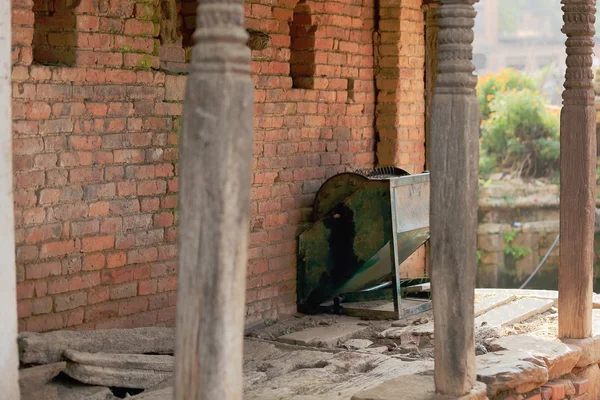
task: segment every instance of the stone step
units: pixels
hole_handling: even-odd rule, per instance
[[[555,300],[551,299],[537,298],[526,297],[503,305],[495,308],[476,318],[475,321],[475,327],[481,327],[482,325],[493,326],[505,326],[520,322],[534,316],[549,310],[555,304]]]

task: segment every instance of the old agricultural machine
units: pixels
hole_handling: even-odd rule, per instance
[[[401,279],[400,265],[429,239],[429,173],[410,175],[404,170],[391,167],[385,167],[367,171],[342,173],[332,177],[321,186],[314,201],[313,218],[314,224],[300,236],[298,270],[298,311],[305,313],[331,312],[377,318],[398,318],[427,310],[431,307],[428,280],[426,276],[410,279]]]

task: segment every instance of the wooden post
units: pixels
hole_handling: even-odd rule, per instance
[[[561,117],[560,162],[560,256],[559,279],[559,336],[563,338],[588,338],[592,332],[593,259],[594,255],[595,190],[596,186],[596,127],[593,83],[592,58],[594,44],[596,0],[562,0],[563,19],[564,23],[563,31],[567,36],[566,46],[567,60]]]
[[[430,169],[431,173],[430,224],[431,229],[430,252],[433,306],[435,325],[435,384],[437,393],[450,396],[463,396],[471,390],[476,380],[474,342],[474,292],[476,276],[477,204],[478,182],[478,146],[480,111],[475,89],[477,81],[472,62],[473,25],[476,14],[473,5],[478,0],[441,0],[438,10],[439,37],[439,59],[437,81],[431,115]]]
[[[180,168],[181,177],[178,254],[178,285],[175,384],[175,398],[179,400],[242,400],[243,337],[245,308],[245,283],[247,256],[249,202],[252,166],[253,84],[250,78],[250,49],[246,46],[247,34],[244,28],[244,0],[198,0],[196,38],[187,84],[183,115]]]
[[[0,239],[0,253],[2,260],[0,267],[0,361],[0,387],[2,391],[1,398],[12,399],[19,399],[18,371],[19,363],[17,345],[17,322],[15,249],[14,228],[13,193],[12,142],[12,119],[11,106],[12,94],[11,71],[12,64],[11,49],[11,0],[1,0],[0,21],[0,104],[4,104],[0,108]]]

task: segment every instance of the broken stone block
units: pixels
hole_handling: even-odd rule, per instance
[[[548,381],[548,370],[545,361],[524,351],[500,351],[476,357],[477,363],[477,379],[487,385],[487,392],[489,397],[492,397],[501,391],[505,391],[514,390],[518,393],[526,393],[540,386]]]
[[[570,346],[557,340],[553,341],[547,340],[537,337],[526,335],[517,335],[513,336],[506,336],[495,340],[492,344],[492,349],[496,350],[499,348],[504,350],[521,351],[525,351],[544,360],[548,369],[548,380],[556,379],[566,374],[570,373],[577,364],[581,356],[582,352],[580,348],[574,346]]]
[[[28,368],[19,370],[19,384],[22,393],[34,389],[40,388],[66,368],[66,363],[63,362],[56,363]]]
[[[576,366],[582,368],[586,367],[593,364],[600,362],[600,335],[597,334],[589,338],[583,339],[562,339],[562,342],[568,345],[577,347],[581,349],[581,355]]]
[[[406,400],[486,400],[486,389],[483,383],[477,382],[470,393],[459,398],[436,395],[433,376],[423,375],[404,375],[399,377],[385,382],[375,387],[355,394],[350,400],[395,400],[399,399]]]
[[[64,360],[63,354],[65,350],[69,349],[93,353],[102,352],[106,353],[137,354],[151,353],[156,354],[174,354],[174,348],[175,328],[148,327],[146,328],[98,330],[94,331],[56,331],[42,334],[29,332],[21,333],[18,338],[19,352],[21,362],[27,364],[47,364]]]
[[[69,350],[65,352],[65,357],[69,360],[65,372],[72,378],[86,384],[117,387],[146,389],[155,386],[171,377],[174,366],[174,357],[165,355],[114,354],[97,353],[93,354]]]
[[[71,350],[67,350],[64,355],[69,361],[81,364],[108,367],[127,369],[138,369],[149,370],[168,371],[172,372],[174,368],[174,357],[169,355],[154,355],[132,354],[118,354],[96,353],[88,353]],[[155,384],[161,383],[161,380]]]
[[[383,331],[378,334],[379,337],[393,339],[398,339],[404,337],[408,335],[425,336],[432,335],[434,334],[434,322],[432,321],[425,324],[405,327],[400,328],[392,327]]]
[[[344,342],[353,336],[367,329],[367,326],[360,326],[355,323],[340,323],[335,325],[323,327],[315,327],[292,333],[279,337],[277,340],[285,343],[309,346],[320,345],[333,346],[337,346],[339,342]]]

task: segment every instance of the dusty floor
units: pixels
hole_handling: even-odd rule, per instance
[[[312,399],[349,399],[356,393],[398,376],[433,370],[433,313],[429,311],[398,321],[366,321],[355,318],[328,315],[310,316],[297,315],[277,321],[267,321],[267,325],[248,334],[246,340],[244,372],[245,398],[250,400],[289,399],[307,400]],[[553,307],[546,311],[538,313],[517,323],[491,327],[485,324],[476,327],[476,353],[481,354],[491,351],[490,342],[501,336],[523,334],[545,337],[555,337],[557,332],[557,309]],[[348,345],[347,338],[335,344],[322,344],[303,346],[280,343],[281,336],[315,327],[329,327],[333,329],[339,324],[350,321],[367,328],[351,337],[355,339],[367,339],[373,343],[363,349],[355,349]],[[399,334],[392,334],[393,337],[383,337],[392,326],[399,328]]]
[[[398,320],[376,320],[336,315],[294,315],[275,321],[268,320],[247,334],[244,343],[244,398],[248,400],[265,400],[288,399],[292,400],[349,399],[358,392],[375,387],[384,382],[403,375],[432,372],[434,365],[434,324],[432,310]],[[557,333],[556,293],[547,291],[509,292],[503,290],[476,294],[475,311],[475,352],[480,355],[497,351],[481,358],[492,358],[492,363],[496,363],[499,348],[496,339],[505,336],[526,334],[549,339],[555,338]],[[167,399],[171,394],[172,377],[158,386],[126,386],[131,387],[149,387],[147,390],[123,390],[98,386],[80,388],[99,392],[94,396],[86,399],[103,400],[130,397],[143,400]],[[65,379],[64,371],[52,382],[63,390],[69,389],[69,385],[78,385],[73,380]],[[162,332],[169,343],[175,330],[166,328],[170,333]],[[600,334],[600,313],[594,312],[599,326],[595,328]],[[78,395],[64,397],[70,400],[79,400],[82,396]],[[115,351],[95,350],[100,352],[115,353]]]

